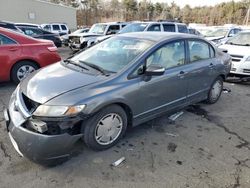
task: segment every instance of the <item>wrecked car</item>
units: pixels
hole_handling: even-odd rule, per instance
[[[231,59],[229,55],[218,51],[214,46],[205,40],[195,36],[186,34],[146,32],[142,35],[141,33],[128,33],[115,36],[80,53],[71,58],[49,66],[35,72],[21,82],[11,96],[8,109],[4,111],[9,136],[14,147],[19,154],[37,162],[46,162],[70,157],[70,152],[76,142],[82,138],[87,146],[95,150],[103,150],[114,146],[125,133],[128,127],[141,124],[165,113],[171,113],[188,105],[202,101],[212,104],[219,100],[223,87],[223,81],[227,76],[231,67]]]

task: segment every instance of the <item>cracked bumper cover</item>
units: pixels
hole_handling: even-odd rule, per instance
[[[21,126],[24,122],[29,121],[24,118],[20,112],[14,110],[14,105],[10,103],[9,109],[5,111],[5,116],[7,128],[12,143],[16,150],[26,157],[33,161],[41,163],[45,163],[50,161],[62,159],[62,160],[69,157],[74,144],[82,137],[82,134],[75,135],[71,135],[67,133],[62,134],[58,135],[45,135],[38,133],[33,132]]]

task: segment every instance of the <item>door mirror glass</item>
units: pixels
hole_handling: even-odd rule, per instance
[[[145,75],[150,76],[159,76],[164,74],[165,70],[165,68],[160,65],[152,64],[150,65],[146,68]]]

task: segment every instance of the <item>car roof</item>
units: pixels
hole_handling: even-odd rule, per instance
[[[175,22],[163,21],[134,21],[136,22],[132,22],[128,24],[172,24],[175,25],[173,24],[183,25],[187,25],[184,23]]]
[[[201,38],[193,35],[183,33],[171,32],[143,32],[143,35],[142,32],[129,32],[131,33],[127,33],[116,35],[118,36],[129,37],[133,38],[140,39],[148,40],[156,42],[161,42],[159,41],[175,38],[196,38],[200,39]]]

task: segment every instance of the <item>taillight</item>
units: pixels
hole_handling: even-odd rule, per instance
[[[55,46],[51,47],[47,47],[47,49],[51,52],[56,52],[57,51],[57,47]]]

